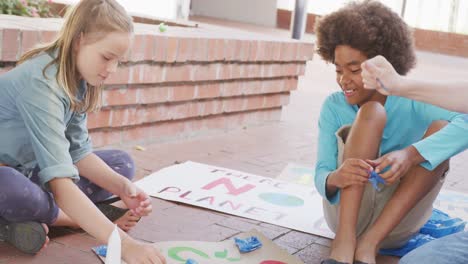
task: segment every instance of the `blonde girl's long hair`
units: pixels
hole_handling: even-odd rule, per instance
[[[51,64],[56,64],[58,69],[56,76],[58,84],[63,88],[71,103],[71,108],[73,111],[88,112],[95,110],[99,107],[101,95],[101,87],[88,87],[85,97],[81,99],[77,98],[79,86],[79,73],[76,66],[76,57],[73,50],[73,45],[80,36],[92,33],[96,33],[102,37],[107,33],[114,32],[133,33],[133,24],[132,19],[127,13],[123,7],[114,0],[81,0],[77,5],[69,9],[65,17],[64,24],[53,42],[43,45],[25,53],[18,62],[18,65],[29,59],[43,52],[52,52],[57,51],[57,57],[42,70],[45,77],[45,71]]]

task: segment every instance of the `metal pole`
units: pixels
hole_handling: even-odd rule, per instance
[[[405,13],[406,7],[406,2],[408,1],[404,0],[402,2],[401,14],[401,18],[404,20]]]
[[[176,3],[176,19],[184,20],[188,20],[189,12],[190,12],[191,0],[177,0]]]
[[[455,32],[456,30],[457,21],[458,17],[459,1],[460,0],[452,0],[451,8],[451,12],[449,20],[449,26],[448,28],[449,32]]]
[[[308,0],[296,0],[295,2],[295,6],[291,21],[291,25],[292,37],[294,39],[301,39],[303,36],[305,32],[306,21],[307,19],[307,14]]]

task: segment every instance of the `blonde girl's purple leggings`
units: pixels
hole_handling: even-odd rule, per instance
[[[5,166],[0,167],[0,217],[10,222],[36,221],[41,223],[52,224],[56,219],[59,211],[52,194],[39,186],[39,180],[38,176],[39,168],[34,169],[32,177],[28,178],[13,168]],[[132,180],[135,174],[135,166],[133,160],[126,152],[119,150],[100,150],[93,153],[99,157],[110,167],[115,171],[129,179]],[[94,184],[84,177],[80,177],[80,180],[75,184],[95,203],[104,200],[112,195],[111,193]]]

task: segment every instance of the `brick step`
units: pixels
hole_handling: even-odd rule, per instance
[[[212,100],[190,101],[175,103],[167,103],[152,105],[140,105],[114,108],[102,110],[96,113],[90,113],[88,121],[88,129],[126,127],[164,121],[192,118],[207,117],[206,116],[227,114],[235,112],[239,112],[274,108],[283,106],[287,104],[289,100],[289,92],[266,95],[256,95],[244,97],[238,97],[224,98]]]
[[[120,106],[140,104],[148,105],[149,104],[195,100],[223,97],[230,97],[248,95],[266,94],[288,92],[297,89],[298,77],[281,77],[281,78],[245,80],[225,81],[187,83],[136,85],[128,85],[109,87],[103,91],[102,106],[104,109],[114,106]]]
[[[106,85],[121,84],[147,84],[152,83],[205,81],[216,80],[227,80],[265,78],[284,77],[288,77],[304,75],[305,67],[305,62],[277,63],[220,63],[206,63],[205,64],[195,63],[165,64],[141,63],[128,66],[119,67],[116,73],[112,74],[105,82]]]
[[[179,120],[167,121],[129,127],[113,129],[91,129],[90,134],[94,147],[99,147],[113,145],[146,144],[146,143],[165,142],[186,137],[192,137],[203,134],[216,133],[232,129],[240,129],[247,126],[254,125],[260,125],[266,122],[275,121],[279,121],[281,117],[281,106],[275,108],[265,109],[257,111],[241,112],[236,112],[228,114],[211,115],[203,118],[192,118]]]

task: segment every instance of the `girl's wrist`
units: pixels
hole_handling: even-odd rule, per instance
[[[130,187],[129,185],[132,185],[133,183],[125,177],[118,175],[121,177],[119,177],[120,179],[116,185],[115,189],[115,193],[113,194],[119,195],[117,196],[121,197],[126,194],[126,190],[131,188]]]
[[[418,165],[423,162],[425,161],[425,159],[413,145],[408,146],[405,150],[408,154],[409,158],[410,156],[411,163],[413,166]]]

